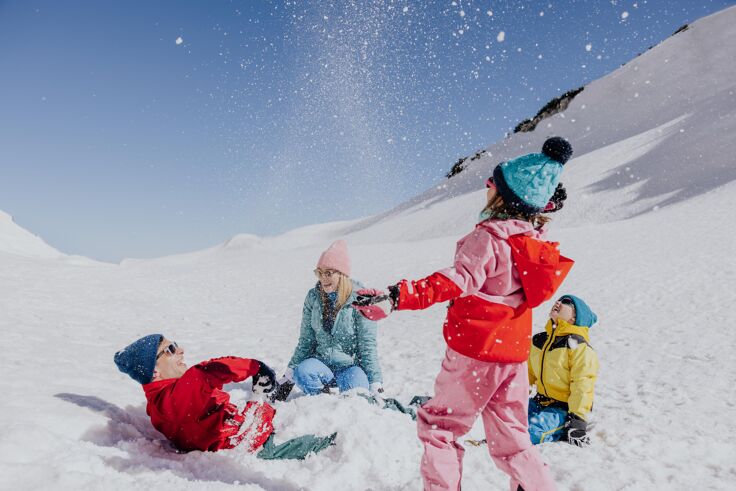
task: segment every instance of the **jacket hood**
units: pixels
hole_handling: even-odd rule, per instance
[[[535,238],[541,238],[541,232],[535,229],[532,224],[524,220],[512,219],[503,220],[493,219],[488,219],[476,225],[487,229],[495,236],[504,240],[514,235],[526,235]]]
[[[141,385],[147,398],[149,399],[156,396],[156,394],[165,388],[179,380],[179,378],[172,378],[152,382]]]
[[[512,235],[507,241],[511,248],[512,257],[517,268],[528,306],[534,308],[552,297],[569,272],[573,264],[572,260],[560,255],[558,243],[541,240],[536,237],[522,234]]]
[[[554,330],[554,335],[559,337],[564,335],[575,334],[582,336],[588,343],[590,342],[589,335],[589,328],[582,326],[571,324],[563,320],[557,320],[557,326]],[[548,335],[552,336],[553,332],[552,327],[553,323],[551,319],[548,319],[545,329]]]

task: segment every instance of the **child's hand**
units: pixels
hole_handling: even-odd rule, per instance
[[[357,291],[358,296],[352,305],[362,315],[368,319],[374,321],[380,320],[385,318],[390,314],[393,309],[392,303],[389,297],[382,291],[374,289],[362,289]]]
[[[590,439],[587,433],[587,422],[572,414],[570,414],[565,425],[565,430],[568,443],[580,447],[588,446],[590,443]]]

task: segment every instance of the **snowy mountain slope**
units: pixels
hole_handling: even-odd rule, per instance
[[[497,163],[520,154],[539,150],[546,137],[559,134],[570,139],[575,149],[575,158],[567,164],[563,178],[571,197],[588,197],[584,213],[566,213],[563,223],[567,224],[626,218],[655,206],[665,206],[703,193],[736,179],[736,167],[732,158],[736,151],[736,67],[733,62],[733,47],[736,43],[736,6],[693,22],[688,29],[669,38],[607,76],[589,84],[571,103],[567,110],[542,121],[534,132],[516,134],[487,148],[484,156],[470,163],[465,171],[388,212],[358,223],[349,230],[361,238],[381,236],[383,222],[423,222],[428,225],[409,240],[462,232],[465,221],[435,224],[437,206],[444,201],[481,189],[485,180]],[[592,201],[597,202],[593,211],[587,206]],[[607,157],[603,163],[598,160],[603,155]]]
[[[0,210],[0,253],[4,253],[41,258],[59,258],[64,256],[62,253],[50,246],[39,237],[29,232],[15,223],[12,216]]]
[[[211,454],[175,454],[146,421],[142,389],[115,369],[111,354],[139,335],[159,331],[183,344],[189,362],[227,353],[261,358],[282,371],[295,345],[304,294],[314,281],[311,271],[321,249],[300,246],[292,250],[246,249],[208,256],[207,261],[151,261],[143,267],[86,267],[0,254],[0,329],[4,334],[3,377],[0,381],[0,471],[4,488],[89,488],[236,489],[236,483],[248,489],[335,489],[409,490],[421,487],[417,467],[420,455],[413,422],[403,415],[380,411],[361,400],[332,397],[300,398],[278,405],[277,428],[282,439],[306,432],[339,432],[338,446],[305,462],[260,462],[238,450]],[[729,489],[735,475],[736,428],[729,421],[736,403],[730,385],[736,374],[731,354],[736,346],[732,326],[736,321],[729,285],[736,283],[736,266],[731,249],[734,219],[717,210],[736,206],[736,184],[732,183],[700,196],[629,220],[554,230],[565,252],[578,261],[563,289],[584,296],[602,319],[592,332],[592,341],[601,359],[592,447],[584,451],[562,444],[546,444],[541,449],[561,489]],[[439,306],[423,312],[398,313],[380,325],[379,351],[389,394],[406,402],[413,394],[429,394],[443,354],[441,327],[445,309]],[[378,287],[406,276],[418,277],[450,262],[456,237],[416,241],[351,245],[355,277]],[[492,464],[483,447],[467,449],[463,490],[505,489],[506,478]],[[542,329],[548,304],[535,312],[535,329]],[[247,393],[247,383],[233,392],[240,401]],[[479,426],[469,436],[482,437]]]

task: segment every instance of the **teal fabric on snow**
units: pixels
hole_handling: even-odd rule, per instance
[[[306,435],[291,439],[278,445],[274,443],[274,433],[272,433],[256,456],[260,459],[267,460],[285,460],[289,459],[304,460],[308,455],[318,453],[332,445],[337,435],[337,432],[325,437],[319,437],[312,435]]]
[[[288,366],[292,369],[308,358],[316,358],[335,372],[353,366],[357,366],[363,369],[370,383],[383,382],[377,351],[377,327],[375,322],[366,319],[351,305],[357,296],[356,292],[364,286],[353,280],[353,292],[344,305],[336,314],[332,327],[329,331],[324,328],[322,320],[322,303],[318,287],[311,288],[305,297],[299,340]]]

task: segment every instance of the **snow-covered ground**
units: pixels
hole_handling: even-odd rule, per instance
[[[403,277],[420,277],[450,263],[456,238],[470,229],[483,202],[482,181],[494,164],[485,157],[449,183],[371,221],[317,225],[272,238],[238,236],[225,245],[198,252],[153,260],[128,260],[117,266],[62,255],[0,214],[0,324],[3,376],[0,380],[0,489],[165,489],[398,490],[421,489],[418,467],[421,452],[413,423],[406,415],[380,410],[357,397],[299,397],[277,405],[276,427],[281,439],[307,432],[339,434],[336,446],[303,462],[264,462],[237,449],[215,453],[176,454],[146,419],[143,391],[112,364],[113,353],[141,335],[160,331],[184,346],[189,363],[225,354],[259,358],[282,371],[295,345],[304,296],[315,280],[311,272],[322,248],[335,237],[348,233],[355,278],[380,288]],[[494,159],[518,153],[522,144],[536,147],[550,131],[571,136],[577,152],[564,173],[571,197],[552,225],[552,238],[562,242],[562,251],[577,262],[562,289],[584,297],[601,318],[590,334],[602,364],[595,401],[591,448],[580,449],[564,444],[544,444],[540,448],[562,490],[732,489],[736,478],[736,399],[734,395],[736,334],[734,234],[736,201],[734,166],[734,63],[718,64],[733,54],[736,9],[732,8],[701,21],[584,90],[564,116],[552,117],[553,128],[515,136],[493,147]],[[406,402],[415,394],[429,394],[444,351],[441,327],[445,309],[439,305],[425,312],[397,313],[380,325],[379,350],[388,394]],[[594,92],[606,84],[630,85],[645,68],[665,84],[647,97],[678,97],[679,106],[655,105],[610,119],[609,108],[626,104],[618,92]],[[467,448],[463,490],[507,489],[507,477],[494,467],[484,447]],[[576,134],[564,123],[585,100],[590,135]],[[549,304],[535,311],[535,329],[542,329]],[[677,73],[665,72],[674,66],[682,71],[676,94],[668,83]],[[235,399],[248,395],[247,383],[232,389]],[[480,425],[468,436],[482,439]]]

